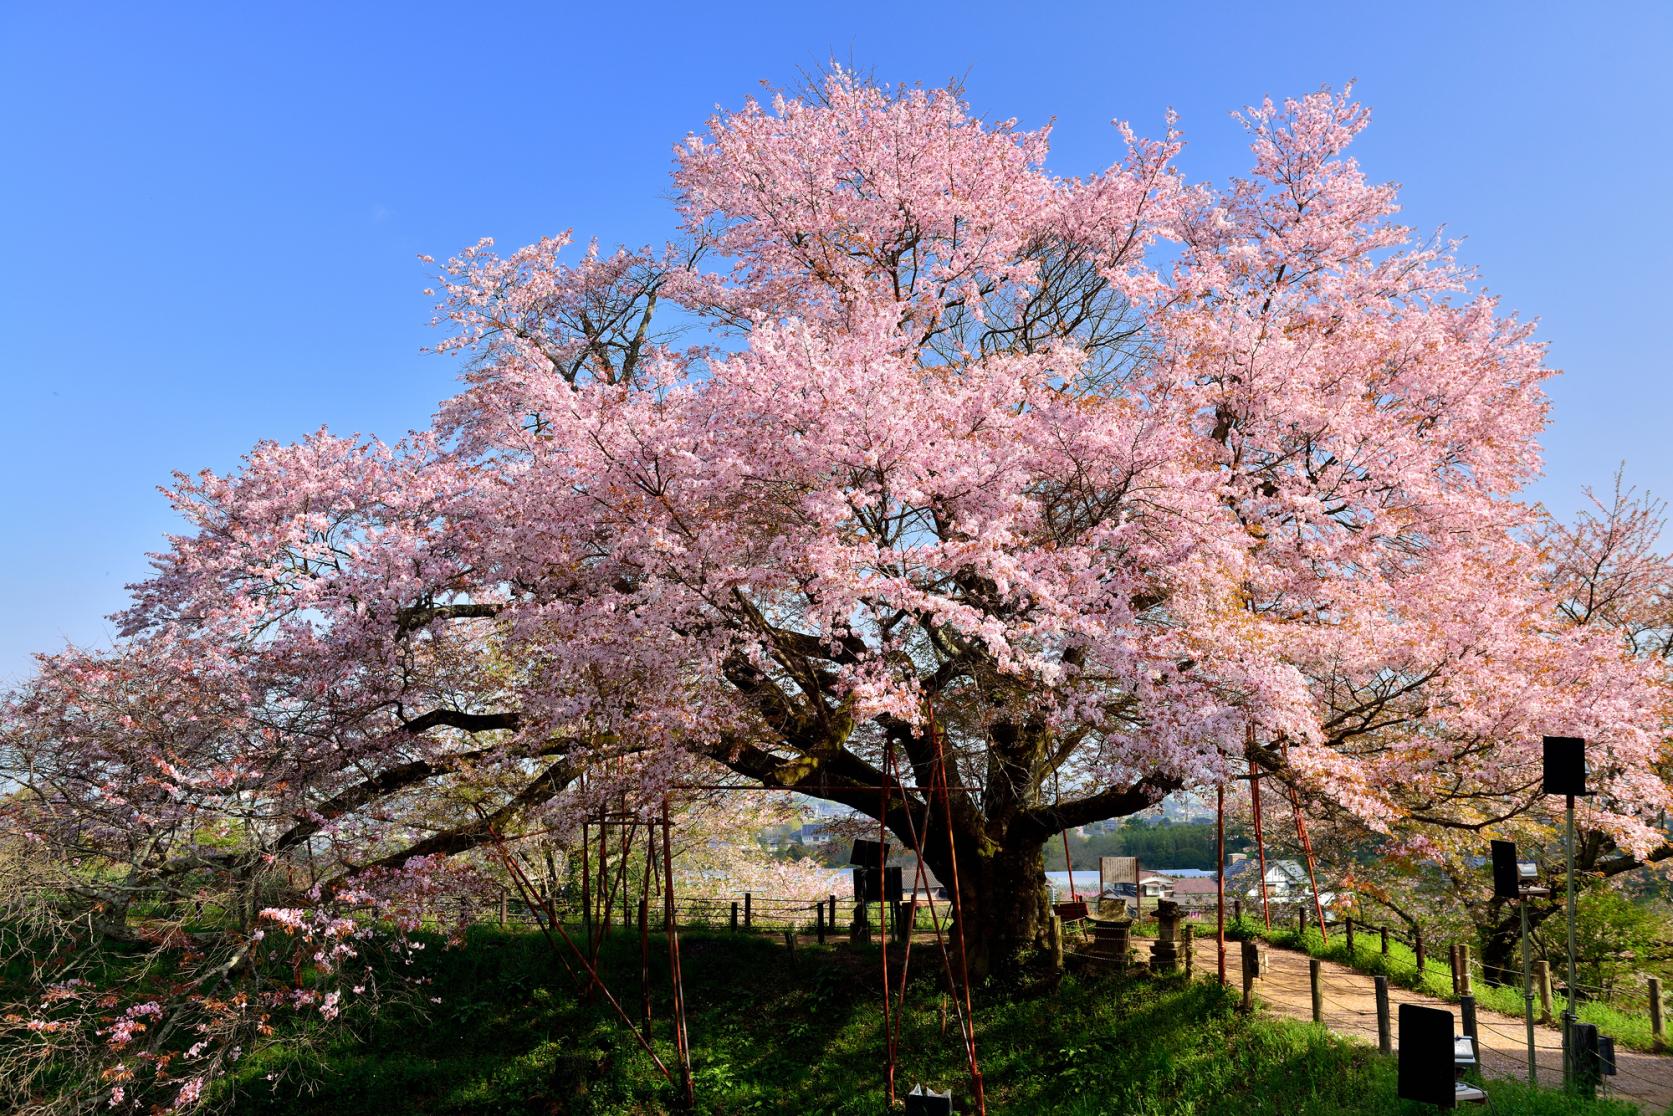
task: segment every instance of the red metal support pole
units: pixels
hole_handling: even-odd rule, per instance
[[[932,719],[930,728],[935,747],[937,778],[941,785],[941,796],[943,802],[951,871],[953,918],[958,934],[961,985],[966,1017],[969,1021],[967,1048],[971,1068],[973,1095],[979,1116],[985,1116],[985,1094],[975,1046],[973,1009],[970,994],[966,943],[968,928],[963,911],[963,903],[959,879],[955,838],[948,786],[951,781],[947,778],[946,761],[941,737]]]
[[[639,930],[641,941],[641,972],[642,1028],[647,1043],[651,1040],[653,1015],[650,982],[648,905],[655,853],[654,831],[648,824],[646,840],[646,858],[639,905]]]
[[[886,821],[890,797],[889,788],[893,762],[893,735],[887,737],[881,784],[881,807],[879,817],[879,935],[884,996],[883,1019],[886,1061],[886,1103],[892,1108],[895,1101],[895,1054],[891,1016],[891,985],[888,961],[888,947],[889,929],[887,915],[886,863],[887,855],[887,828]]]
[[[1217,786],[1217,809],[1216,820],[1217,842],[1217,936],[1218,979],[1222,986],[1227,983],[1225,929],[1225,899],[1224,876],[1225,853],[1224,818],[1224,783]]]
[[[599,828],[599,873],[598,898],[600,913],[598,924],[598,937],[593,949],[593,959],[596,967],[604,939],[608,936],[613,910],[613,895],[610,888],[609,861],[606,815],[605,809],[601,806]]]
[[[1313,901],[1322,941],[1328,945],[1328,932],[1322,908],[1316,876],[1315,859],[1306,827],[1297,792],[1292,785],[1289,789],[1297,830],[1305,855]]]
[[[1070,848],[1067,836],[1067,828],[1061,832],[1065,858],[1065,868],[1068,876],[1069,898],[1071,902],[1079,899],[1074,883]],[[1053,771],[1054,785],[1054,799],[1060,801],[1060,796],[1058,770],[1054,767]]]
[[[1254,758],[1255,742],[1254,724],[1250,721],[1246,727],[1246,750],[1248,754],[1250,767],[1250,783],[1254,834],[1257,847],[1258,866],[1260,876],[1259,883],[1263,916],[1266,930],[1271,931],[1271,919],[1266,876],[1266,866],[1262,825],[1262,806],[1259,784],[1259,768]]]
[[[689,1108],[695,1101],[686,1028],[678,933],[675,914],[670,815],[668,801],[664,797],[662,805],[663,850],[662,867],[665,889],[665,926],[670,955],[670,966],[673,991],[673,1007],[676,1047],[681,1067],[686,1104]]]

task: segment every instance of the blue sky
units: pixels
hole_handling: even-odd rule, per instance
[[[1043,17],[1020,5],[595,5],[24,4],[0,0],[0,389],[0,475],[11,544],[0,549],[0,681],[24,675],[33,650],[109,639],[107,622],[173,521],[156,488],[173,469],[226,468],[257,438],[291,439],[321,425],[393,438],[423,423],[452,386],[456,365],[418,350],[432,339],[420,252],[443,256],[487,234],[508,248],[568,227],[609,244],[658,242],[668,233],[670,147],[714,110],[835,56],[888,80],[939,83],[960,75],[978,112],[1056,126],[1051,166],[1060,173],[1090,172],[1115,158],[1114,116],[1155,135],[1169,105],[1181,112],[1191,176],[1219,179],[1244,167],[1245,149],[1230,109],[1353,79],[1376,118],[1356,152],[1372,177],[1402,181],[1408,222],[1467,237],[1461,253],[1510,307],[1540,319],[1559,378],[1539,498],[1569,510],[1585,484],[1605,486],[1620,459],[1638,484],[1673,497],[1673,363],[1670,352],[1673,167],[1673,4],[1558,4],[1056,5]]]

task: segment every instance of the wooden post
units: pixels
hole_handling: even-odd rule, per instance
[[[1242,902],[1241,898],[1234,898],[1233,903],[1233,915],[1234,921],[1240,921],[1242,917]]]
[[[831,929],[834,933],[837,923],[837,897],[833,894],[828,896],[828,905],[829,909],[828,918],[828,922]]]
[[[787,928],[783,932],[786,947],[790,963],[794,966],[796,957],[796,937],[794,928]]]
[[[816,929],[817,941],[821,944],[825,944],[826,938],[825,903],[821,901],[815,904],[816,916]]]
[[[1652,1034],[1655,1048],[1659,1051],[1665,1046],[1662,992],[1660,978],[1651,975],[1648,979],[1648,994]]]
[[[1426,967],[1426,960],[1425,943],[1420,929],[1414,931],[1414,948],[1418,979],[1421,986]]]
[[[1190,922],[1186,920],[1181,929],[1184,968],[1188,978],[1192,975],[1194,967],[1194,947],[1193,943],[1194,929]]]
[[[1553,1017],[1552,988],[1549,961],[1541,959],[1533,962],[1533,977],[1539,996],[1542,1022],[1550,1022]]]
[[[1452,990],[1454,995],[1459,994],[1459,967],[1458,956],[1459,948],[1457,943],[1452,943],[1449,947],[1449,958],[1452,981]]]
[[[1461,995],[1471,995],[1473,991],[1473,985],[1471,975],[1470,947],[1468,943],[1459,943],[1459,991]]]
[[[1258,942],[1253,939],[1245,939],[1241,944],[1242,996],[1242,1010],[1246,1012],[1252,1010],[1252,989],[1258,963]]]
[[[1345,927],[1346,945],[1350,964],[1355,958],[1355,929],[1353,916],[1346,916]]]
[[[1061,917],[1054,912],[1049,916],[1048,929],[1048,939],[1052,961],[1053,971],[1061,971],[1063,967],[1063,925]]]
[[[1389,943],[1389,933],[1387,927],[1385,926],[1380,928],[1380,951],[1383,956],[1388,956],[1390,948]]]
[[[1298,932],[1300,936],[1304,938],[1307,930],[1307,911],[1305,906],[1298,906]]]
[[[752,894],[746,892],[744,896],[743,913],[743,925],[746,930],[752,928],[753,921],[752,916]]]
[[[1387,975],[1375,975],[1374,979],[1379,1050],[1384,1056],[1392,1053],[1388,980]]]
[[[1309,958],[1309,974],[1312,1004],[1312,1018],[1315,1023],[1323,1023],[1322,964],[1318,958]]]
[[[1473,994],[1465,993],[1460,998],[1460,1009],[1463,1032],[1473,1040],[1478,1040],[1476,1005]]]
[[[733,932],[737,932],[739,925],[739,905],[737,901],[732,901],[730,905],[730,918],[729,929]]]

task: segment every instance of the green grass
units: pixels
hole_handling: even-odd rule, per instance
[[[1382,954],[1379,935],[1363,931],[1356,935],[1354,953],[1349,955],[1344,931],[1334,931],[1327,946],[1317,928],[1311,925],[1303,935],[1292,929],[1275,929],[1267,933],[1258,919],[1245,914],[1240,921],[1228,921],[1227,936],[1237,938],[1259,937],[1281,947],[1301,950],[1313,956],[1342,963],[1365,973],[1387,975],[1392,983],[1445,1000],[1456,1001],[1449,962],[1426,956],[1423,973],[1418,972],[1415,950],[1403,943],[1392,939],[1388,955]],[[1579,1020],[1595,1024],[1622,1047],[1645,1052],[1656,1050],[1648,1014],[1623,1010],[1597,1001],[1581,1001],[1578,1011]],[[1471,987],[1479,1008],[1522,1018],[1526,1006],[1520,987],[1490,985],[1478,977]],[[1567,1007],[1567,997],[1554,992],[1551,1012],[1558,1018]]]
[[[462,949],[425,949],[417,964],[442,1002],[425,1005],[426,1019],[396,1006],[361,1022],[359,1037],[338,1035],[312,1055],[284,1045],[247,1057],[238,1067],[237,1113],[356,1113],[365,1116],[429,1113],[651,1114],[674,1110],[676,1095],[607,1006],[583,1004],[538,934],[479,928]],[[1069,976],[1054,984],[981,988],[976,997],[978,1046],[991,1112],[1158,1116],[1398,1114],[1423,1111],[1395,1100],[1393,1061],[1315,1026],[1237,1013],[1232,996],[1213,984],[1172,978]],[[880,977],[875,949],[800,945],[793,960],[779,938],[694,932],[684,939],[683,959],[698,1113],[878,1113],[884,1110]],[[902,1094],[917,1080],[954,1088],[962,1112],[971,1091],[954,1023],[941,1033],[937,969],[928,950],[917,948],[896,1084]],[[1584,1101],[1510,1082],[1491,1082],[1489,1112],[1549,1116],[1631,1116],[1637,1110],[1616,1102]],[[623,936],[607,948],[606,977],[632,1015],[638,1012],[638,943]],[[672,1064],[667,1015],[665,952],[655,951],[657,1050]]]

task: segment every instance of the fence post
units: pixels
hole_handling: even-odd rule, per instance
[[[1464,1033],[1476,1042],[1479,1049],[1476,1008],[1476,1003],[1473,994],[1466,993],[1460,996],[1460,1003],[1462,1026]]]
[[[1473,995],[1473,986],[1471,974],[1471,948],[1468,943],[1459,943],[1459,991],[1461,995]]]
[[[1541,959],[1533,961],[1534,981],[1540,998],[1541,1022],[1550,1022],[1553,1017],[1552,998],[1552,990],[1549,961]]]
[[[1660,978],[1651,975],[1648,979],[1649,1004],[1652,1034],[1655,1048],[1660,1051],[1665,1045],[1662,992]]]
[[[815,904],[816,916],[816,929],[817,941],[821,944],[825,944],[826,938],[825,903],[821,901]]]
[[[1355,928],[1353,916],[1349,915],[1345,920],[1345,928],[1346,946],[1350,963],[1356,959]]]
[[[1241,898],[1233,898],[1233,915],[1234,921],[1240,921],[1242,917],[1242,902]]]
[[[1380,950],[1382,955],[1387,956],[1389,953],[1389,933],[1386,926],[1380,928]]]
[[[1242,1007],[1245,1012],[1252,1010],[1252,989],[1258,962],[1258,942],[1253,939],[1245,939],[1241,944]]]
[[[732,901],[730,905],[730,918],[729,929],[733,932],[737,932],[739,925],[739,905],[737,901]]]
[[[744,919],[743,923],[746,930],[752,928],[752,897],[751,893],[746,892],[744,896],[743,909]]]
[[[836,896],[833,894],[828,896],[828,904],[829,908],[828,921],[830,928],[834,932],[837,925],[837,905]]]
[[[1311,989],[1312,1009],[1312,1018],[1314,1023],[1323,1023],[1322,965],[1320,960],[1312,957],[1309,961],[1309,976]]]
[[[1454,995],[1459,994],[1459,948],[1457,942],[1449,945],[1449,958],[1452,982],[1452,990]]]
[[[1298,932],[1300,936],[1304,938],[1307,928],[1307,911],[1305,905],[1298,907]]]
[[[1386,975],[1375,975],[1374,979],[1377,1020],[1378,1044],[1380,1053],[1387,1055],[1392,1053],[1388,980]]]
[[[1421,988],[1426,968],[1426,956],[1425,945],[1421,930],[1417,928],[1414,932],[1414,950],[1416,962],[1418,982]]]

